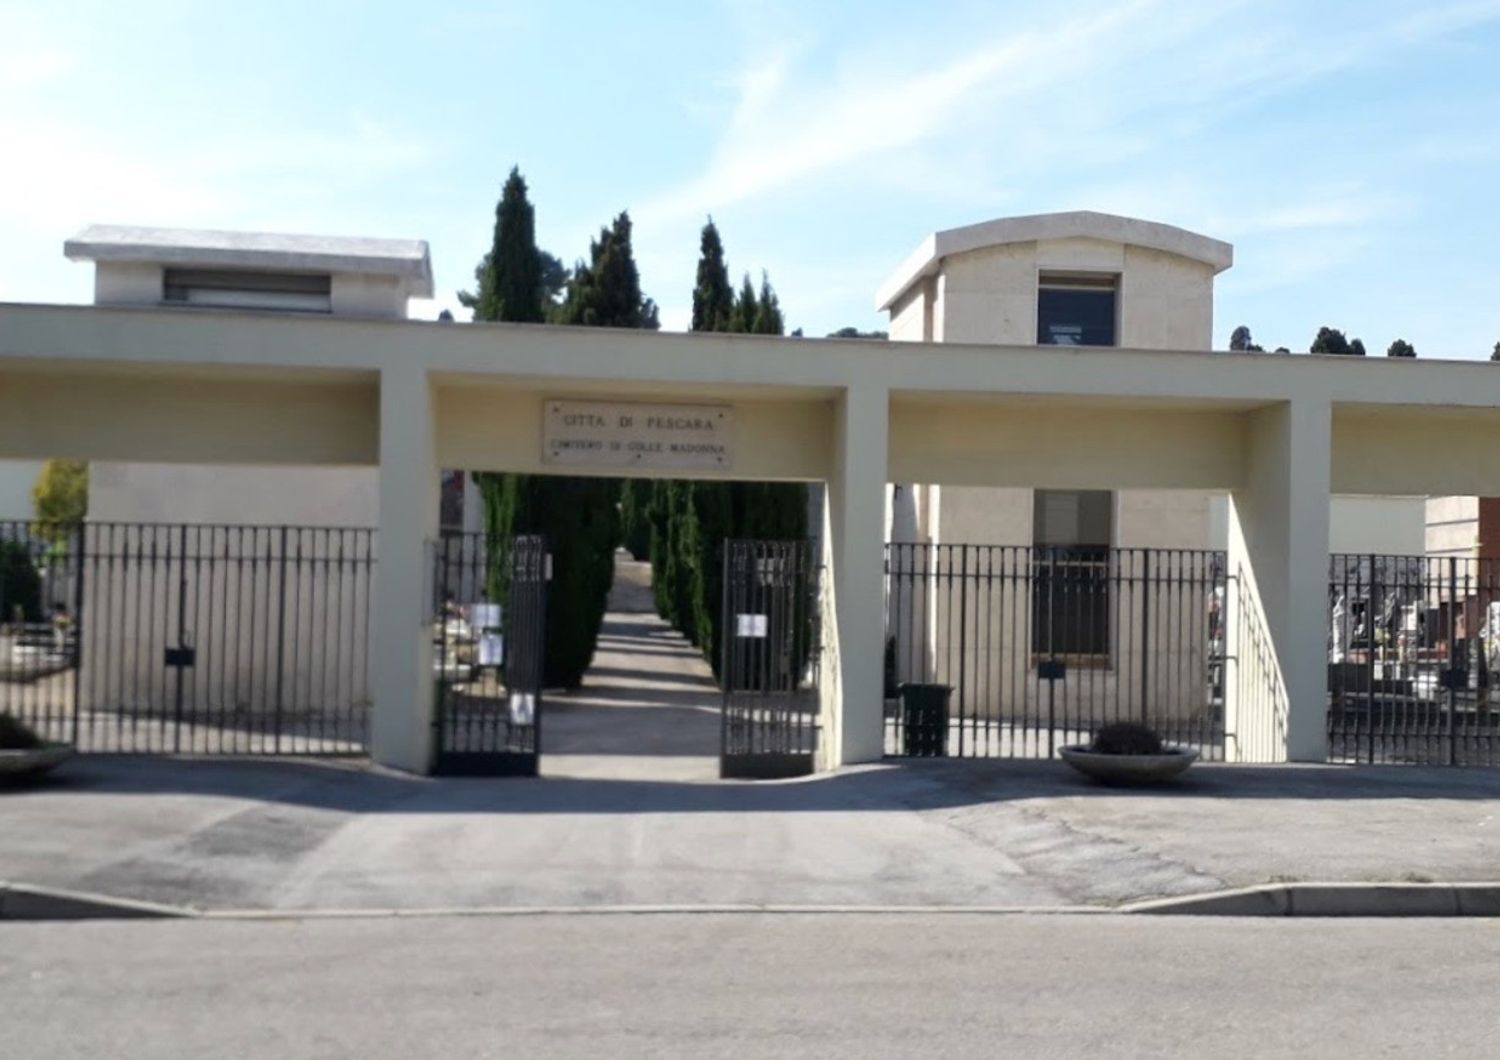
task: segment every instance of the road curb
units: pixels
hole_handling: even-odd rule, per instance
[[[1117,910],[1125,914],[1231,916],[1315,917],[1500,917],[1500,883],[1315,883],[1302,882],[1260,885],[1232,890],[1127,903]]]
[[[1191,895],[1136,901],[1113,907],[1082,905],[1053,906],[817,905],[761,904],[433,907],[418,908],[248,909],[203,910],[76,891],[0,881],[0,921],[65,921],[115,919],[177,919],[236,921],[279,921],[357,919],[587,917],[711,915],[975,915],[998,916],[1159,915],[1271,917],[1500,917],[1500,883],[1306,883],[1270,884]]]
[[[0,921],[17,920],[167,919],[188,918],[197,915],[195,911],[161,904],[81,892],[0,881]]]

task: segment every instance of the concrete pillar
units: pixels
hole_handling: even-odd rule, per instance
[[[379,549],[375,580],[372,676],[375,689],[370,740],[372,758],[382,764],[423,774],[431,768],[432,740],[433,685],[431,637],[432,605],[431,544],[438,534],[440,477],[436,459],[434,397],[424,372],[416,366],[384,369],[380,394]]]
[[[1229,504],[1229,573],[1239,577],[1230,607],[1229,651],[1236,657],[1236,674],[1227,687],[1226,722],[1242,743],[1237,758],[1257,760],[1323,761],[1326,756],[1326,726],[1331,409],[1328,401],[1295,399],[1250,413],[1245,486],[1232,492]]]
[[[836,653],[837,696],[828,734],[831,742],[826,764],[838,765],[879,759],[883,752],[883,685],[885,500],[888,465],[889,394],[883,387],[861,386],[846,390],[836,408],[834,470],[828,485],[828,555],[835,627],[832,644]]]

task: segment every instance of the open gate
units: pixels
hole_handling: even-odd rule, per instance
[[[811,544],[805,541],[726,540],[723,559],[724,592],[721,680],[723,699],[721,734],[721,777],[767,779],[805,775],[814,772],[821,730],[818,678],[821,642],[821,565],[815,561]]]
[[[436,688],[434,774],[454,776],[536,776],[541,745],[547,592],[550,560],[544,538],[538,535],[515,536],[505,550],[491,549],[484,534],[444,534],[436,550],[434,664]]]

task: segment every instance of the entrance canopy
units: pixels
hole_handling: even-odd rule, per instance
[[[1377,358],[859,341],[300,316],[211,309],[0,305],[0,458],[72,457],[90,459],[379,466],[380,560],[376,578],[374,755],[383,762],[424,770],[432,760],[427,547],[437,534],[439,468],[623,476],[820,480],[828,483],[824,542],[834,620],[827,637],[829,765],[876,758],[881,754],[885,491],[887,481],[1070,488],[1223,489],[1231,494],[1230,565],[1268,639],[1257,662],[1268,690],[1254,701],[1264,758],[1323,759],[1325,748],[1328,504],[1331,493],[1500,495],[1500,462],[1481,457],[1500,446],[1500,367],[1484,363]],[[1228,726],[1252,708],[1230,691]]]
[[[734,409],[730,460],[719,469],[676,469],[678,477],[827,479],[836,452],[835,407],[850,390],[883,396],[889,408],[889,479],[960,484],[1236,489],[1246,483],[1246,452],[1259,411],[1290,402],[1326,410],[1330,425],[1331,489],[1337,493],[1500,493],[1500,468],[1484,460],[1430,458],[1487,451],[1500,440],[1500,371],[1487,363],[1321,356],[988,346],[625,331],[526,325],[357,320],[169,309],[0,305],[0,456],[378,465],[382,379],[397,373],[422,378],[432,398],[438,463],[476,469],[650,476],[655,468],[582,461],[549,468],[541,447],[547,399],[724,406]]]

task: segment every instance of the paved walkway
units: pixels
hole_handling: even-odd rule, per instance
[[[717,781],[720,740],[720,696],[713,674],[697,650],[653,612],[649,564],[633,562],[622,555],[617,561],[617,577],[592,664],[580,689],[546,696],[542,741],[544,775],[556,778],[676,781]]]
[[[1500,773],[1414,768],[1196,766],[1178,788],[1148,793],[1095,788],[1052,762],[929,763],[864,767],[806,780],[767,783],[548,777],[534,780],[437,780],[384,773],[349,764],[97,757],[72,762],[41,787],[0,793],[0,879],[209,908],[397,908],[664,904],[1017,905],[1102,904],[1278,880],[1494,880],[1500,877]]]

